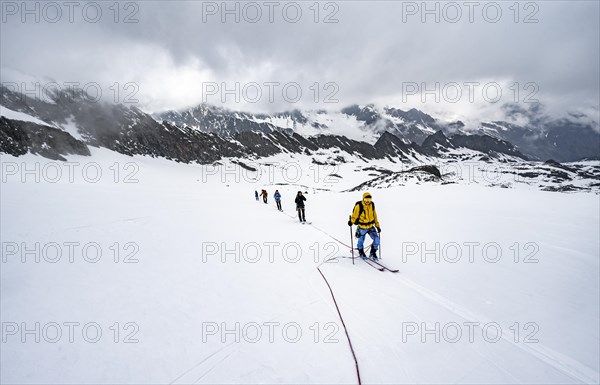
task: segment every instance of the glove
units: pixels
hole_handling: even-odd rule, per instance
[[[376,228],[379,234],[380,232],[381,234],[381,228],[380,227],[376,227]]]
[[[352,227],[350,226],[352,226],[352,222],[350,220],[347,222],[348,226]]]

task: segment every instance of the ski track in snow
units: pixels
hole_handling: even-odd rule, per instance
[[[171,385],[180,383],[184,384],[189,382],[185,381],[181,382],[180,381],[189,374],[194,372],[201,368],[202,364],[208,361],[213,357],[217,356],[220,353],[234,344],[236,342],[232,342],[210,354],[195,365],[190,368],[177,377],[173,381],[169,383]],[[205,376],[209,372],[205,372],[202,376],[193,382],[196,383],[200,379]],[[229,357],[230,353],[225,357]]]
[[[600,376],[598,372],[571,358],[540,344],[518,344],[504,334],[500,337],[505,341],[559,370],[572,378],[587,384],[594,384],[598,383]],[[447,298],[439,294],[421,286],[404,277],[398,276],[402,284],[463,318],[467,321],[482,324],[486,324],[493,321],[471,311],[461,307]],[[337,241],[337,239],[325,231],[314,226],[319,231],[329,236]],[[345,246],[348,245],[341,243]]]
[[[205,372],[192,383],[196,384],[200,382],[199,381],[207,375],[214,369],[221,364],[227,360],[234,352],[230,352],[213,365],[212,365],[210,369]]]
[[[501,335],[503,340],[543,361],[573,378],[588,384],[597,384],[600,377],[599,373],[575,360],[540,344],[518,344],[504,335]],[[491,320],[476,314],[468,310],[463,308],[441,295],[425,288],[404,277],[398,277],[403,284],[458,315],[470,322],[477,322],[481,324],[491,323]]]

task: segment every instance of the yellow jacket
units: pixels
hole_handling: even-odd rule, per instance
[[[373,226],[380,227],[377,215],[373,202],[366,203],[364,199],[356,203],[354,207],[353,212],[350,219],[353,224],[357,224],[359,228],[366,229],[370,228]],[[363,208],[362,213],[361,212],[360,207],[361,203]],[[366,193],[362,197],[368,195],[370,194]]]

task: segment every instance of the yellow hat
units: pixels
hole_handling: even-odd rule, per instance
[[[372,198],[371,194],[369,192],[365,192],[363,195],[363,200],[366,198]]]

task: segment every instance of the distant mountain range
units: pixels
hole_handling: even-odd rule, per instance
[[[480,122],[476,127],[466,127],[462,121],[443,122],[417,109],[403,110],[387,106],[380,111],[373,105],[360,106],[354,105],[342,109],[338,112],[296,110],[269,115],[265,114],[251,114],[227,110],[204,104],[181,111],[169,111],[153,115],[157,120],[169,122],[178,126],[196,129],[203,132],[211,132],[224,136],[246,131],[299,133],[304,136],[327,135],[339,135],[373,144],[386,132],[394,135],[407,144],[414,143],[420,145],[432,134],[441,131],[447,136],[461,135],[465,136],[482,135],[488,136],[513,144],[516,150],[530,159],[539,160],[554,159],[561,162],[577,161],[583,159],[600,159],[600,131],[597,124],[578,116],[569,116],[559,119],[550,119],[534,106],[526,110],[516,105],[506,104],[503,109],[509,117],[525,117],[529,124],[522,126],[505,121]]]
[[[86,155],[88,145],[103,147],[125,154],[138,154],[163,157],[182,162],[210,163],[225,157],[264,157],[283,152],[310,154],[321,149],[335,148],[365,159],[388,159],[401,162],[414,162],[420,157],[447,157],[453,148],[467,148],[492,157],[501,154],[523,159],[540,160],[552,159],[559,162],[587,159],[600,159],[600,135],[594,123],[582,123],[583,119],[547,119],[533,109],[523,110],[514,105],[505,107],[510,115],[528,114],[529,125],[522,126],[500,121],[482,122],[475,129],[466,127],[461,121],[446,123],[416,109],[406,111],[388,106],[380,110],[372,105],[363,106],[353,105],[336,112],[296,110],[274,114],[252,114],[228,110],[204,104],[182,111],[171,111],[150,115],[135,107],[91,101],[83,91],[58,92],[45,100],[36,99],[0,86],[0,106],[4,107],[0,122],[0,151],[17,156],[28,151],[56,159],[72,153]]]

